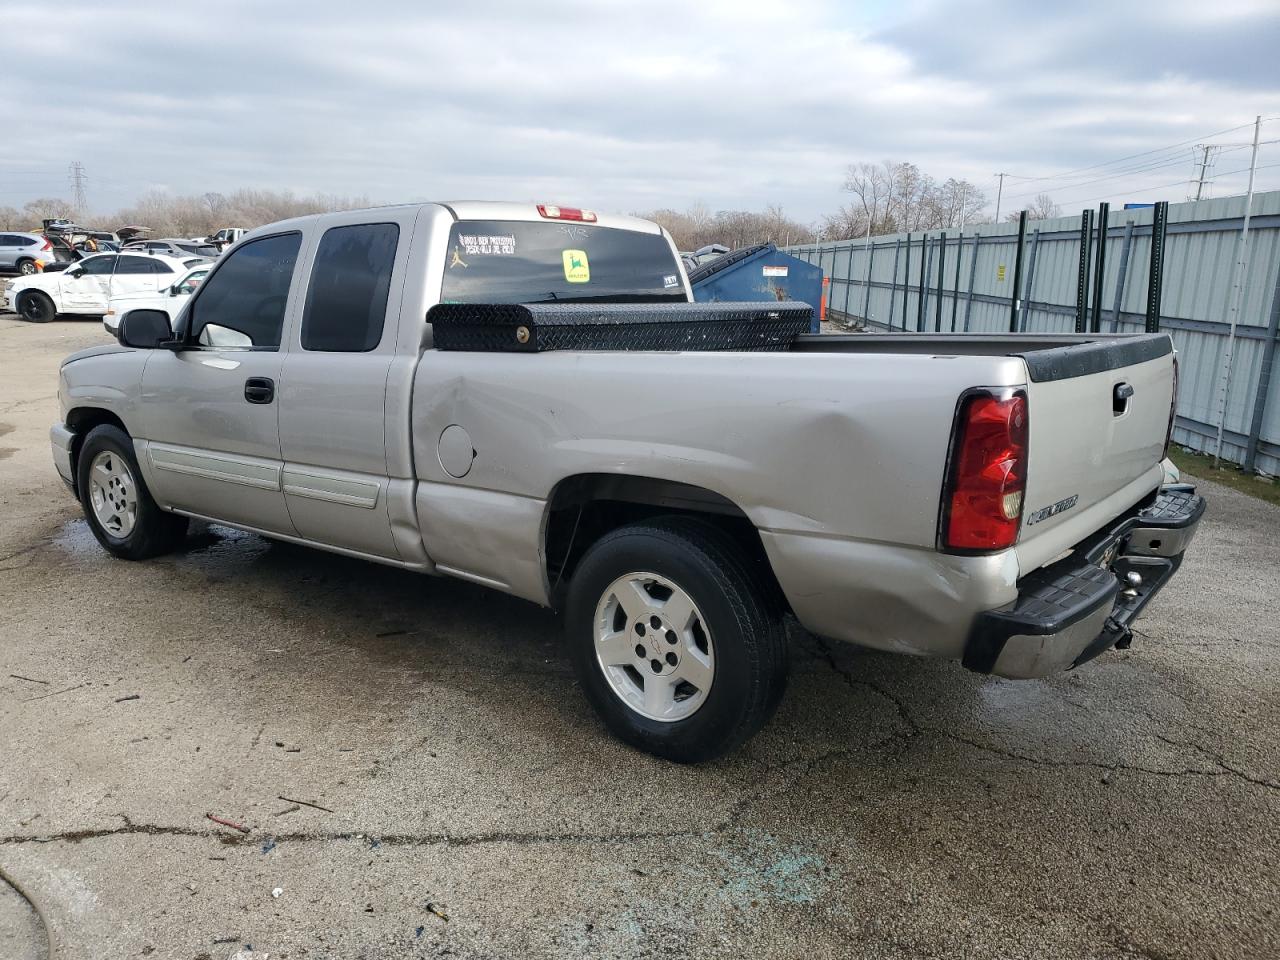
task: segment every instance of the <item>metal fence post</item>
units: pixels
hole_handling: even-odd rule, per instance
[[[1152,232],[1149,262],[1148,297],[1145,324],[1145,332],[1158,332],[1160,323],[1164,253],[1168,213],[1168,201],[1156,202],[1153,212]]]
[[[941,332],[941,326],[943,307],[944,277],[945,269],[946,235],[945,230],[939,234],[938,243],[938,265],[936,282],[935,305],[935,332]]]
[[[1278,270],[1269,319],[1267,338],[1264,345],[1258,385],[1242,469],[1249,474],[1254,472],[1263,423],[1268,401],[1278,335],[1280,335],[1280,270]]]
[[[927,232],[922,235],[921,266],[917,307],[917,332],[923,332],[927,307],[928,289],[928,273],[930,268],[932,249],[929,245]]]
[[[843,313],[847,323],[849,315],[848,309],[852,285],[852,271],[854,252],[854,245],[850,243],[848,263],[847,265],[846,294]]]
[[[971,269],[968,284],[968,290],[966,296],[966,306],[963,325],[964,332],[969,332],[971,312],[973,301],[973,292],[975,284],[980,240],[980,235],[975,233],[973,240],[973,247],[971,263]]]
[[[1109,225],[1109,202],[1100,203],[1098,214],[1097,249],[1095,260],[1094,285],[1090,326],[1090,332],[1100,332],[1103,289],[1105,277],[1105,264]]]
[[[955,333],[959,300],[959,287],[964,235],[961,229],[957,236],[957,253],[953,286],[952,307],[950,323],[950,331]]]
[[[1075,333],[1084,333],[1087,329],[1087,308],[1089,285],[1090,246],[1092,235],[1092,210],[1086,209],[1081,214],[1076,306],[1075,311]]]
[[[887,315],[888,321],[887,325],[890,332],[893,328],[894,316],[894,311],[896,303],[897,287],[898,266],[902,244],[902,238],[898,237],[895,243],[895,253],[893,265],[891,290],[889,307]]]
[[[1118,328],[1119,316],[1122,308],[1127,278],[1129,260],[1135,222],[1131,219],[1126,222],[1119,262],[1116,288],[1110,322],[1110,332],[1116,332]]]
[[[866,249],[867,251],[867,259],[864,288],[863,321],[869,321],[869,306],[871,291],[872,267],[877,244],[869,244]]]
[[[1014,333],[1018,332],[1021,307],[1021,285],[1023,257],[1026,237],[1027,211],[1023,209],[1019,214],[1014,271],[1010,310],[1009,332]]]
[[[911,234],[908,232],[905,244],[905,256],[903,287],[903,298],[901,315],[902,321],[902,328],[905,333],[907,327],[907,317],[910,286],[911,240]]]
[[[1025,294],[1023,298],[1024,304],[1024,317],[1020,326],[1024,332],[1027,325],[1025,316],[1029,314],[1033,300],[1033,290],[1040,237],[1040,229],[1036,228],[1033,232],[1030,247],[1030,252],[1028,256],[1028,263]]]

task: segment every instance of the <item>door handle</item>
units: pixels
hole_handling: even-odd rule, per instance
[[[258,404],[268,404],[272,402],[274,397],[274,382],[271,378],[261,377],[252,377],[245,380],[244,397],[248,402]]]

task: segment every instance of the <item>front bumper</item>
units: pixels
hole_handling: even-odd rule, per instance
[[[1069,556],[1018,580],[1018,598],[1009,608],[981,613],[970,631],[962,663],[971,670],[1014,678],[1043,677],[1081,664],[1112,647],[1126,648],[1131,640],[1130,625],[1177,570],[1202,518],[1206,503],[1189,484],[1163,485],[1153,500],[1077,546]]]
[[[54,425],[50,430],[50,438],[54,465],[64,482],[75,492],[75,482],[73,468],[73,447],[75,439],[75,434],[60,423]]]

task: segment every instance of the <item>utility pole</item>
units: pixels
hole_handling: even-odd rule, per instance
[[[1000,223],[1000,217],[1002,197],[1003,183],[1006,173],[997,173],[999,180],[995,218],[996,223]]]
[[[1248,258],[1248,240],[1262,117],[1258,114],[1256,118],[1245,206],[1230,296],[1229,315],[1229,330],[1218,387],[1217,408],[1218,421],[1214,451],[1214,468],[1218,467],[1224,431],[1233,354],[1239,311],[1244,283],[1244,273]]]
[[[1209,158],[1212,145],[1206,144],[1197,145],[1196,149],[1202,152],[1194,198],[1197,202],[1202,199],[1202,193],[1209,163]]]
[[[77,218],[82,216],[86,207],[86,200],[84,183],[87,178],[82,163],[79,161],[75,161],[70,164],[69,173],[73,191],[73,206]]]

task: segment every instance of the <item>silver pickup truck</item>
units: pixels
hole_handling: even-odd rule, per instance
[[[1175,357],[1167,335],[798,335],[774,351],[695,349],[444,350],[427,312],[502,304],[591,304],[598,313],[686,305],[691,294],[671,238],[651,222],[550,206],[470,202],[399,206],[305,217],[257,229],[223,256],[176,320],[142,309],[124,315],[116,344],[72,354],[60,368],[61,421],[51,431],[54,460],[102,547],[118,557],[143,560],[179,546],[191,517],[429,574],[457,577],[564,610],[571,657],[584,692],[610,729],[634,745],[680,762],[707,759],[737,747],[766,721],[783,691],[788,669],[786,614],[817,635],[885,650],[959,660],[972,670],[1010,678],[1043,677],[1130,642],[1129,624],[1176,570],[1205,508],[1191,486],[1161,484],[1175,389]]]

